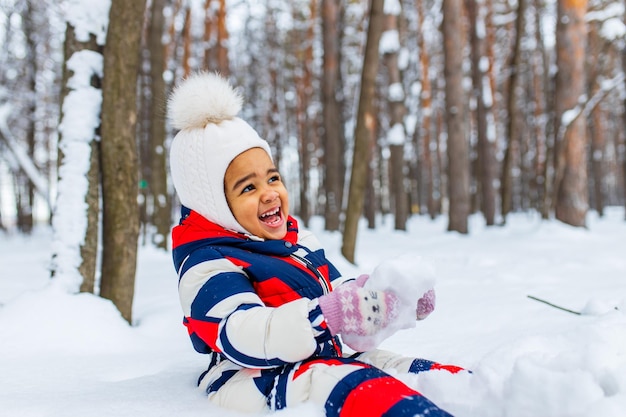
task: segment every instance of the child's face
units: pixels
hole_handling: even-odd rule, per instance
[[[288,194],[279,174],[268,154],[262,148],[252,148],[238,155],[230,164],[226,171],[224,181],[226,199],[235,218],[246,230],[256,236],[266,239],[282,239],[287,233],[287,217],[289,213]]]

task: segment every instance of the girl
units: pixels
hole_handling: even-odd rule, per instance
[[[226,81],[216,74],[200,73],[185,79],[174,91],[167,105],[173,126],[180,130],[172,142],[170,160],[172,179],[183,208],[181,222],[172,231],[174,264],[179,275],[179,293],[186,326],[195,350],[208,356],[209,367],[199,378],[199,385],[211,402],[230,409],[258,413],[312,401],[323,407],[327,416],[450,416],[418,392],[384,372],[419,372],[435,368],[456,372],[462,368],[441,365],[426,360],[407,358],[376,349],[351,355],[345,354],[340,336],[355,350],[360,350],[358,341],[374,339],[384,330],[392,329],[401,311],[399,297],[392,291],[380,291],[364,288],[368,276],[345,279],[327,259],[320,244],[312,234],[299,229],[296,220],[289,215],[288,193],[273,162],[269,145],[245,122],[237,117],[243,100]],[[419,319],[426,317],[434,307],[434,293],[430,291],[417,302]]]

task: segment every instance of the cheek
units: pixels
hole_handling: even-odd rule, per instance
[[[242,196],[235,198],[231,199],[227,199],[231,211],[239,223],[241,223],[252,216],[256,217],[256,206],[253,206],[250,200]]]
[[[257,201],[250,198],[242,198],[238,203],[238,211],[247,218],[252,219],[256,219],[258,209],[258,205]]]
[[[288,212],[289,206],[289,196],[287,191],[284,187],[281,193],[280,191],[280,196],[282,205],[285,212]]]

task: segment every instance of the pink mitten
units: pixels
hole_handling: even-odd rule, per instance
[[[319,297],[318,302],[330,331],[332,335],[343,334],[350,334],[362,336],[371,336],[387,326],[397,315],[398,298],[391,292],[387,292],[365,289],[359,286],[360,282],[350,282],[340,286],[333,291],[326,295]]]
[[[369,278],[369,275],[367,274],[363,274],[358,277],[357,277],[355,281],[358,287],[364,287],[365,284]]]
[[[431,314],[435,307],[436,302],[436,298],[435,294],[434,289],[430,289],[419,299],[417,303],[416,316],[418,320],[424,320],[427,316]]]

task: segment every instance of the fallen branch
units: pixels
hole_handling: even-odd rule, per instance
[[[527,295],[527,297],[536,301],[546,304],[550,306],[572,314],[579,315],[583,314],[582,313],[577,311],[572,310],[559,306],[545,300],[535,297],[531,295]]]

